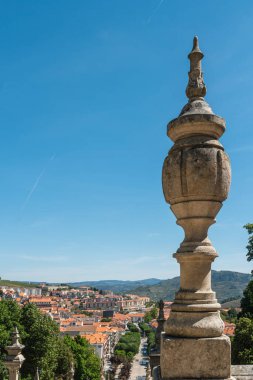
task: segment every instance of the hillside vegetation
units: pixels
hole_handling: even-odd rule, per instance
[[[36,284],[33,284],[28,282],[24,282],[8,280],[1,279],[0,282],[0,286],[18,287],[32,288],[36,287]]]
[[[243,291],[252,277],[248,274],[230,271],[212,271],[212,288],[216,293],[218,299],[221,303],[224,300],[231,298],[241,298]],[[173,300],[175,293],[179,288],[180,284],[180,280],[179,276],[174,278],[160,281],[160,283],[154,285],[138,287],[132,290],[132,294],[137,294],[141,296],[147,296],[154,300],[164,299],[165,300]]]
[[[134,281],[114,280],[110,280],[88,281],[78,282],[72,283],[67,284],[75,287],[86,286],[94,287],[100,290],[110,290],[116,293],[130,292],[131,290],[141,286],[147,286],[154,285],[160,283],[161,279],[151,278],[150,279],[138,280]]]

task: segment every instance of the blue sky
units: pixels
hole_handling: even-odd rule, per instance
[[[166,123],[177,116],[186,101],[185,90],[189,65],[187,55],[191,49],[193,36],[198,34],[201,48],[205,55],[203,67],[207,91],[206,99],[216,113],[226,118],[227,130],[221,140],[231,158],[233,179],[230,194],[210,231],[210,237],[220,256],[213,265],[214,269],[250,272],[252,265],[245,260],[247,233],[242,227],[247,222],[253,222],[253,181],[252,170],[253,136],[252,116],[253,102],[253,2],[223,1],[179,1],[159,0],[55,1],[14,0],[0,3],[0,228],[0,274],[3,278],[23,280],[71,281],[106,279],[168,278],[179,274],[179,266],[171,255],[178,247],[183,238],[183,233],[163,198],[161,183],[161,170],[164,158],[172,144],[166,135]]]

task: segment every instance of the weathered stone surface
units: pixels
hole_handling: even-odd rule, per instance
[[[183,108],[179,116],[168,124],[168,135],[175,144],[170,150],[164,162],[162,178],[164,195],[177,219],[177,223],[184,229],[185,237],[174,256],[180,264],[180,289],[176,294],[169,319],[165,322],[165,334],[162,339],[161,350],[161,375],[163,380],[175,378],[182,379],[226,379],[230,377],[230,342],[228,338],[222,335],[224,326],[219,313],[220,306],[211,287],[211,264],[218,255],[208,237],[208,229],[215,222],[215,218],[228,195],[231,179],[230,163],[222,145],[218,140],[225,130],[225,120],[214,114],[211,108],[204,99],[206,89],[201,69],[201,61],[203,54],[199,48],[197,38],[194,38],[194,47],[189,55],[190,63],[189,81],[186,91],[189,101]]]
[[[251,365],[232,365],[231,368],[232,376],[228,379],[223,379],[226,380],[253,380],[253,366]],[[153,378],[152,376],[153,380],[162,380],[160,370],[160,366],[155,367],[152,372]],[[211,380],[219,380],[217,379],[208,379]],[[186,379],[182,379],[182,378],[179,380],[188,380]]]
[[[163,335],[162,344],[161,349],[162,353],[160,361],[161,363],[161,375],[163,380],[184,378],[193,379],[211,379],[209,378],[225,379],[230,377],[230,340],[227,336],[223,335],[221,337],[213,338],[188,339],[184,338],[174,338]]]
[[[230,167],[229,160],[221,145],[210,138],[209,140],[202,138],[202,143],[198,141],[199,137],[194,140],[191,136],[188,140],[186,139],[177,146],[176,144],[170,151],[168,156],[165,160],[163,170],[163,188],[166,201],[171,204],[195,200],[206,200],[219,202],[224,201],[227,197],[230,184]]]
[[[150,366],[152,372],[153,370],[153,368],[159,366],[160,366],[160,349],[159,352],[154,351],[154,352],[151,353],[149,357],[150,359]]]
[[[231,370],[232,372],[232,374],[236,380],[253,380],[253,365],[233,365]]]
[[[165,331],[169,336],[184,337],[192,337],[196,338],[209,337],[219,337],[223,334],[224,325],[217,312],[178,312],[171,312],[170,319],[166,325]]]

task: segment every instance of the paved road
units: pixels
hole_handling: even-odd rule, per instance
[[[129,380],[136,380],[136,379],[141,380],[145,380],[146,378],[146,366],[140,364],[143,359],[148,359],[148,357],[144,355],[143,354],[142,352],[145,344],[147,343],[147,338],[142,338],[141,341],[139,352],[134,358],[130,376]],[[138,378],[139,375],[139,379]]]

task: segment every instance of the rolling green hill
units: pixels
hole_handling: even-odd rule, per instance
[[[231,298],[241,298],[243,291],[251,278],[250,274],[228,271],[212,271],[212,288],[216,293],[219,301],[221,302],[226,299]],[[179,288],[180,284],[180,277],[175,277],[175,278],[164,280],[157,284],[146,286],[141,286],[131,290],[132,294],[137,294],[143,296],[147,296],[154,300],[164,299],[165,300],[173,300],[175,293]]]
[[[36,284],[34,284],[27,282],[14,281],[10,280],[6,280],[2,279],[4,280],[0,280],[0,286],[18,287],[32,288],[36,287]]]
[[[87,281],[71,283],[67,284],[75,287],[86,286],[94,287],[100,290],[110,290],[114,292],[115,293],[124,293],[129,292],[138,287],[154,285],[160,283],[161,281],[160,279],[150,278],[151,279],[138,280],[134,281],[112,280]]]

